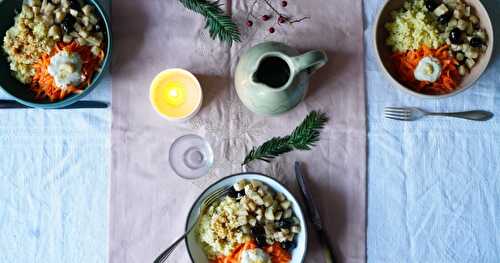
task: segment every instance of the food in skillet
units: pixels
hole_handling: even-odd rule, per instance
[[[487,36],[485,30],[481,28],[479,19],[475,14],[473,8],[461,0],[407,0],[402,9],[392,13],[394,21],[385,25],[389,33],[385,43],[393,49],[392,63],[397,79],[413,90],[424,94],[435,95],[447,94],[455,90],[464,76],[468,74],[482,54],[486,51]]]
[[[291,252],[296,246],[296,235],[301,232],[300,222],[295,216],[289,200],[281,193],[275,192],[259,180],[242,180],[234,184],[229,194],[213,205],[209,207],[203,215],[197,228],[197,234],[199,241],[208,257],[213,263],[286,263],[291,261]]]
[[[15,78],[28,86],[35,94],[37,99],[55,101],[60,100],[73,93],[78,93],[85,89],[91,82],[93,76],[100,68],[105,56],[104,51],[105,45],[101,22],[92,5],[78,0],[30,0],[23,3],[21,11],[15,18],[15,24],[5,34],[3,48],[10,64],[10,68]]]

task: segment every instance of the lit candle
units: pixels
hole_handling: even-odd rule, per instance
[[[186,70],[180,69],[169,69],[158,74],[151,83],[150,92],[150,100],[153,107],[159,114],[169,120],[185,120],[190,118],[196,114],[201,107],[202,99],[202,91],[199,83],[195,76]]]

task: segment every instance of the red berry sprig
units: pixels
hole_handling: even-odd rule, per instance
[[[298,19],[292,19],[292,17],[283,14],[274,7],[270,0],[255,0],[251,6],[250,11],[247,16],[246,27],[253,27],[253,21],[249,19],[251,15],[255,20],[259,19],[263,21],[268,21],[273,17],[269,14],[265,14],[257,18],[253,13],[254,8],[258,1],[263,1],[269,7],[276,16],[276,21],[278,25],[285,24],[291,24],[295,23],[300,22],[306,19],[309,19],[309,17],[305,17]],[[288,6],[288,1],[284,0],[280,2],[282,7],[284,8]],[[277,30],[272,26],[268,28],[268,32],[272,34]]]

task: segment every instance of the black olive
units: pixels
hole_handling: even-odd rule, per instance
[[[281,244],[282,246],[285,250],[289,250],[290,251],[292,249],[296,248],[297,245],[295,241],[286,241]]]
[[[469,42],[470,42],[470,46],[477,48],[480,48],[483,44],[483,40],[478,37],[475,37],[471,38]]]
[[[80,10],[81,7],[79,2],[76,0],[69,0],[69,8],[72,9],[76,10]]]
[[[462,32],[460,29],[456,28],[455,28],[450,32],[449,37],[449,38],[452,44],[461,44],[462,42]]]
[[[265,235],[265,231],[263,227],[264,226],[259,225],[255,225],[257,226],[252,227],[250,231],[251,231],[251,235],[256,238],[256,237]]]
[[[76,22],[76,18],[69,14],[67,14],[64,18],[62,22],[61,23],[62,28],[65,32],[69,33],[69,32],[73,31],[74,25]]]
[[[256,242],[258,247],[262,247],[261,248],[266,246],[267,244],[265,235],[260,235],[256,237],[255,238]]]
[[[231,187],[228,191],[227,195],[230,197],[235,198],[237,197],[237,191],[233,188]]]
[[[238,191],[237,191],[233,188],[231,187],[229,190],[227,195],[230,197],[235,198],[239,198],[245,195],[245,194],[244,190]]]
[[[293,224],[290,220],[284,219],[285,220],[281,220],[276,223],[276,227],[281,228],[290,228]]]
[[[435,10],[440,4],[437,0],[426,0],[425,3],[425,5],[428,11],[431,12]]]
[[[448,12],[438,17],[437,20],[440,24],[445,25],[450,21],[453,15],[452,12]]]

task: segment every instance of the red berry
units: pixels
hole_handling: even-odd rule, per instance
[[[281,15],[278,19],[278,23],[285,23],[287,21],[286,17],[282,16]]]
[[[263,15],[262,18],[263,21],[266,21],[270,19],[270,16],[266,15]]]
[[[270,27],[269,29],[269,33],[274,33],[275,32],[275,28],[274,27]]]
[[[288,3],[286,2],[288,1],[283,1],[281,2],[282,6],[282,7],[286,7]]]
[[[252,27],[253,26],[253,22],[251,20],[247,20],[246,24],[248,28],[249,27]]]

